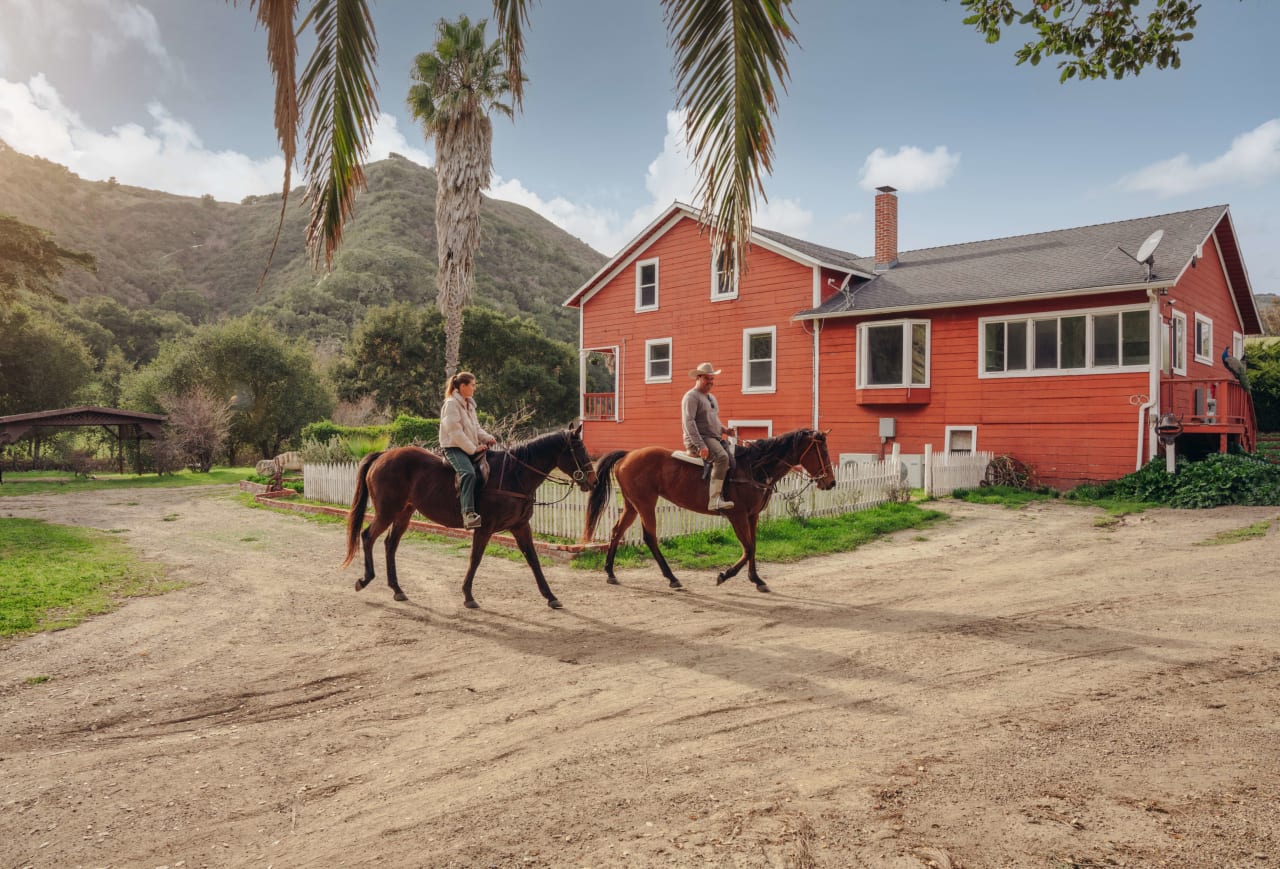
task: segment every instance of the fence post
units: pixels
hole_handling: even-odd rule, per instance
[[[924,454],[923,485],[926,497],[931,497],[934,493],[933,454],[933,450],[931,442],[924,445]]]

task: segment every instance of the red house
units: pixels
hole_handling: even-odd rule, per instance
[[[862,257],[762,229],[754,230],[740,268],[722,251],[714,251],[694,208],[676,203],[626,246],[565,303],[580,310],[584,435],[594,451],[654,444],[680,445],[679,399],[692,383],[687,371],[705,360],[724,370],[715,386],[724,419],[748,439],[809,426],[831,430],[828,442],[843,462],[881,456],[896,442],[911,468],[928,444],[954,454],[982,450],[1011,455],[1031,465],[1042,482],[1062,488],[1130,473],[1156,454],[1160,436],[1173,437],[1180,454],[1254,447],[1256,428],[1251,400],[1222,358],[1242,356],[1244,337],[1263,330],[1227,205],[1111,223],[906,252],[897,251],[898,197],[887,186],[876,195],[875,256]]]

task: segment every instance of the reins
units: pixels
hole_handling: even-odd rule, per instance
[[[575,467],[571,480],[563,480],[551,477],[552,468],[544,471],[526,462],[512,450],[503,450],[504,460],[498,483],[498,488],[492,491],[524,499],[533,500],[534,506],[550,506],[564,501],[570,495],[574,484],[587,478],[587,473],[578,459],[570,431],[561,432]],[[550,482],[565,488],[565,492],[560,498],[550,501],[536,501],[533,494],[513,491],[501,488],[507,471],[506,458],[542,477],[543,482]]]

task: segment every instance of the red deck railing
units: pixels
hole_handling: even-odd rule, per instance
[[[616,393],[583,393],[583,418],[590,420],[616,420]]]
[[[1238,435],[1240,447],[1251,452],[1256,445],[1256,421],[1251,397],[1239,382],[1233,378],[1222,379],[1206,378],[1176,378],[1161,380],[1160,409],[1162,414],[1172,413],[1180,420],[1184,433],[1215,433],[1225,437],[1232,435]]]

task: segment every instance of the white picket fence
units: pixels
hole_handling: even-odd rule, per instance
[[[796,473],[781,480],[761,520],[790,516],[825,517],[854,512],[884,503],[902,489],[904,475],[896,453],[883,461],[841,466],[835,487],[823,492]],[[566,491],[566,486],[551,478],[538,489],[532,526],[535,533],[577,541],[584,531],[588,494],[574,487]],[[945,494],[956,488],[977,486],[991,457],[990,453],[971,456],[932,455],[926,448],[926,488],[930,494]],[[356,463],[310,464],[304,465],[304,495],[307,499],[348,506],[355,490]],[[686,511],[662,499],[657,508],[658,537],[663,540],[704,530],[729,527],[725,518]],[[614,484],[614,496],[597,525],[593,541],[607,542],[611,528],[621,514],[621,499]],[[642,543],[638,520],[628,530],[625,543]]]

